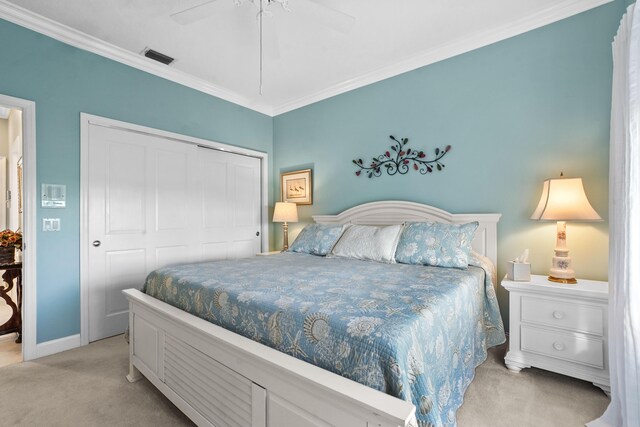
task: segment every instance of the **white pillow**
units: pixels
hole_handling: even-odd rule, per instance
[[[335,245],[329,257],[346,258],[394,263],[394,256],[402,228],[402,225],[394,225],[382,227],[359,225],[352,225],[345,230],[342,236]]]

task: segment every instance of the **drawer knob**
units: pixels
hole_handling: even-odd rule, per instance
[[[558,319],[563,319],[565,317],[565,313],[561,311],[554,311],[552,315],[553,315],[554,318],[560,320]]]
[[[565,349],[565,345],[563,343],[559,342],[554,342],[553,344],[553,348],[557,351],[563,351]]]

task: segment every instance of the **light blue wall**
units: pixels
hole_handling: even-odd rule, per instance
[[[36,102],[37,130],[37,182],[63,184],[67,186],[67,208],[54,213],[62,219],[62,230],[58,233],[46,233],[39,231],[37,237],[37,342],[42,342],[79,333],[80,328],[79,275],[79,184],[80,154],[80,112],[84,112],[165,130],[267,152],[272,158],[272,118],[101,57],[69,46],[0,19],[0,93]],[[52,216],[51,210],[39,209],[37,213],[39,225],[43,217]]]
[[[279,194],[279,172],[312,166],[314,175],[314,205],[299,209],[302,223],[310,221],[313,214],[334,214],[360,203],[389,199],[409,200],[434,205],[452,212],[498,212],[503,214],[499,227],[499,274],[505,274],[505,262],[514,258],[525,248],[530,248],[534,273],[547,274],[555,241],[555,224],[538,223],[528,220],[540,196],[543,180],[564,171],[565,175],[582,177],[590,200],[602,217],[607,218],[609,128],[612,72],[611,45],[625,3],[618,1],[524,34],[276,117],[274,121],[274,194]],[[429,151],[450,144],[454,147],[445,158],[446,170],[425,176],[411,172],[404,176],[356,177],[352,158],[370,159],[388,149],[390,135],[410,138],[410,147]],[[569,224],[568,235],[575,268],[580,278],[607,279],[608,225],[606,221],[598,224]],[[504,315],[508,303],[505,293],[500,290],[499,295]],[[291,229],[294,236],[303,224],[298,224]],[[281,242],[281,230],[275,226],[278,238]]]

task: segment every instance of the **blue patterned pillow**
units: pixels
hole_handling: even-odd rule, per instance
[[[288,250],[290,252],[294,252],[307,253],[316,255],[325,256],[329,253],[343,232],[343,225],[323,224],[309,224],[302,230]]]
[[[479,222],[460,224],[448,224],[432,222],[417,222],[406,224],[399,241],[395,256],[396,262],[408,264],[420,264],[444,267],[452,267],[464,269],[468,267],[469,255],[472,249],[471,244]]]

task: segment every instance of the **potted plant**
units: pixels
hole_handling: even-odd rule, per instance
[[[15,249],[22,249],[22,233],[18,231],[13,231],[8,229],[4,229],[0,234],[0,264],[7,264],[15,262]]]

